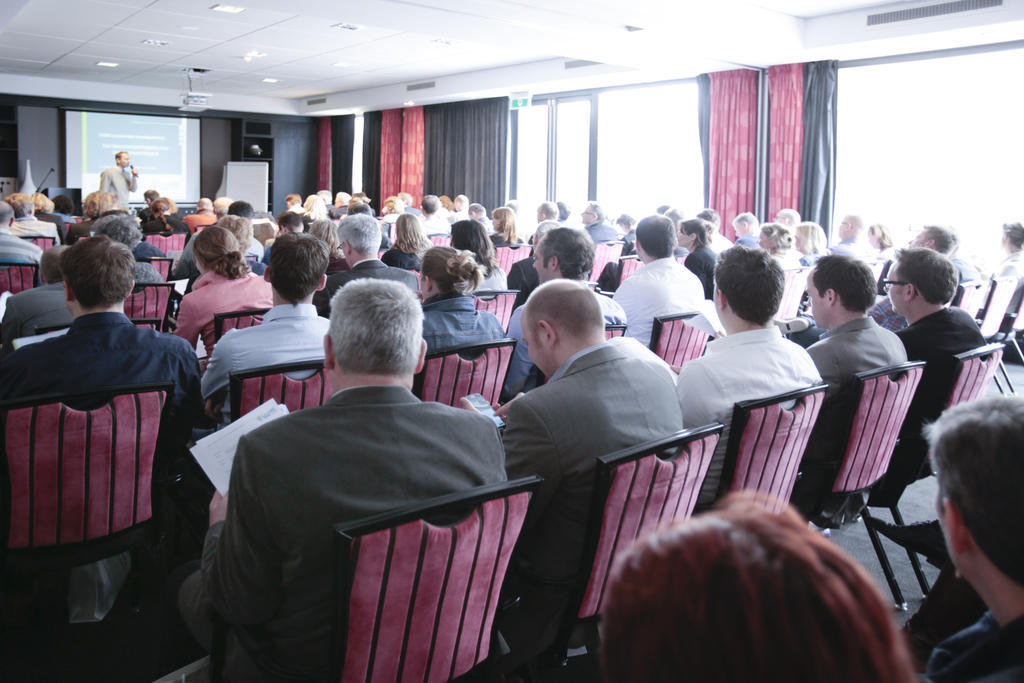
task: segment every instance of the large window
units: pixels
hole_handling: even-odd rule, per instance
[[[557,106],[556,168],[555,197],[568,203],[576,215],[583,210],[585,203],[589,200],[590,136],[590,123],[591,101],[589,97],[581,100],[560,101]]]
[[[534,212],[529,207],[535,207],[547,197],[547,152],[548,130],[548,107],[544,105],[535,105],[517,111],[518,121],[516,155],[516,196],[520,201],[521,210],[520,215],[525,219],[529,216],[531,223]]]
[[[895,231],[897,244],[904,244],[913,232],[928,224],[955,226],[961,236],[961,256],[990,269],[1001,260],[1001,224],[1022,219],[1020,194],[1024,181],[1024,130],[1019,117],[1024,108],[1024,91],[1018,86],[1024,73],[1024,51],[1018,50],[846,68],[839,70],[838,105],[836,219],[847,213],[860,213],[868,223],[881,222]]]

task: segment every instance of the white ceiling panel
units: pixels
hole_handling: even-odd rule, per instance
[[[282,11],[275,9],[261,9],[252,7],[250,2],[231,0],[222,4],[247,7],[246,11],[236,14],[230,14],[209,9],[216,4],[216,0],[157,0],[148,5],[148,9],[186,16],[200,20],[208,18],[220,21],[230,21],[237,25],[256,26],[265,26],[282,21],[297,15],[299,11]],[[287,3],[276,2],[275,7],[281,7]],[[297,10],[301,7],[297,4],[292,7]]]
[[[220,13],[208,11],[198,15],[193,15],[162,11],[148,8],[131,16],[118,24],[118,28],[135,30],[139,32],[155,31],[167,36],[180,36],[185,38],[210,40],[217,43],[236,38],[258,29],[251,24],[219,18]],[[207,5],[213,5],[212,0]]]

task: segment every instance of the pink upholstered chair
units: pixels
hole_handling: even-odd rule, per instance
[[[695,312],[654,318],[650,346],[651,350],[670,365],[681,366],[687,362],[702,356],[708,341],[708,334],[699,328],[690,325],[686,322],[696,316]]]
[[[788,319],[796,317],[799,313],[805,292],[810,268],[801,268],[797,269],[784,271],[785,280],[783,293],[779,309],[774,317],[778,319]]]
[[[6,260],[0,260],[0,293],[7,291],[13,294],[35,287],[37,280],[38,264]]]
[[[954,383],[946,407],[951,407],[958,404],[975,400],[986,395],[990,384],[994,379],[1003,354],[1003,344],[993,343],[954,356],[958,362]]]
[[[21,236],[21,238],[34,244],[44,251],[46,251],[55,245],[56,241],[56,238],[48,236],[38,235],[24,235],[26,236]]]
[[[620,272],[619,275],[619,284],[620,284],[630,277],[638,269],[643,266],[643,263],[638,256],[626,256],[619,259]]]
[[[985,302],[985,283],[977,280],[963,281],[959,285],[952,301],[952,305],[962,309],[969,313],[973,318],[977,318],[980,310]]]
[[[532,252],[532,247],[527,245],[519,245],[515,246],[496,247],[496,259],[499,266],[507,274],[512,265],[517,262],[524,259],[529,258]]]
[[[448,495],[377,516],[335,526],[338,597],[334,634],[332,681],[447,681],[470,671],[489,655],[494,619],[508,563],[523,523],[531,495],[541,479],[529,477]],[[461,521],[450,523],[454,515]]]
[[[423,370],[414,377],[413,393],[424,401],[436,401],[447,405],[458,406],[460,398],[473,393],[481,393],[488,402],[493,404],[498,400],[516,344],[515,339],[504,339],[483,343],[462,346],[427,354]]]
[[[804,451],[822,404],[827,385],[822,384],[763,399],[738,402],[734,408],[718,497],[735,490],[752,490],[772,495],[780,506],[789,501]]]
[[[218,313],[214,315],[214,339],[215,343],[227,332],[233,329],[243,329],[262,324],[263,316],[271,309],[265,308],[260,309],[248,309],[222,313]],[[208,349],[208,355],[212,355],[212,349]]]
[[[602,271],[607,263],[619,260],[624,244],[623,242],[610,242],[596,244],[595,249],[593,265],[589,278],[590,281],[596,281],[600,276]]]
[[[436,235],[429,235],[428,238],[434,246],[450,246],[451,243],[451,239],[450,235],[434,234]]]
[[[992,279],[986,299],[986,303],[979,315],[979,327],[983,337],[990,339],[999,332],[1008,309],[1009,304],[1017,287],[1017,277],[997,277]]]
[[[616,337],[620,337],[624,336],[627,325],[617,325],[605,324],[605,336],[606,340]]]
[[[151,234],[145,236],[145,241],[156,247],[166,254],[173,252],[181,252],[184,248],[187,236],[188,235],[182,234],[163,235]]]
[[[507,331],[519,290],[481,290],[474,293],[474,302],[476,310],[488,311],[497,317],[503,328]]]
[[[272,398],[284,405],[292,412],[306,408],[320,406],[333,394],[333,389],[329,378],[324,371],[322,360],[267,366],[229,375],[230,414],[232,422]]]
[[[153,513],[151,496],[153,467],[162,411],[171,383],[117,387],[101,392],[25,398],[0,404],[0,422],[3,428],[1,466],[4,489],[0,526],[4,539],[6,570],[17,571],[71,567],[120,553],[148,538]]]
[[[137,259],[141,262],[148,262],[153,266],[165,281],[169,281],[174,259],[169,257],[150,257]]]
[[[169,299],[174,288],[173,284],[165,283],[148,283],[137,285],[135,292],[130,295],[124,302],[124,313],[138,326],[147,326],[160,330],[166,317]]]
[[[597,618],[603,610],[606,586],[615,560],[637,539],[673,522],[688,518],[692,513],[714,451],[724,427],[716,423],[701,428],[681,431],[668,437],[648,442],[597,458],[594,492],[578,575],[580,580],[573,590],[552,652],[555,662],[565,661],[569,637],[577,622]],[[589,638],[596,645],[595,629],[590,629]]]

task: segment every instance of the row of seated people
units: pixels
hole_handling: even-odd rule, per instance
[[[277,663],[297,671],[317,671],[323,660],[313,652],[323,629],[297,634],[287,626],[307,617],[322,627],[312,603],[321,580],[279,576],[274,564],[303,554],[319,524],[352,517],[353,512],[331,511],[333,488],[324,501],[297,512],[292,495],[325,480],[347,482],[333,456],[340,433],[346,435],[346,453],[360,451],[368,460],[350,464],[360,490],[351,492],[370,513],[394,504],[394,494],[423,498],[430,492],[409,490],[434,479],[394,473],[387,467],[410,467],[418,452],[435,454],[439,441],[457,462],[459,452],[481,464],[499,462],[508,476],[539,474],[546,479],[533,501],[508,587],[521,595],[520,609],[499,626],[512,648],[508,662],[515,664],[546,646],[566,596],[556,585],[574,572],[578,557],[594,455],[715,421],[728,424],[733,403],[813,384],[838,369],[827,363],[816,368],[813,357],[783,338],[771,323],[784,287],[781,266],[764,251],[739,248],[724,253],[716,269],[715,308],[728,336],[709,345],[709,356],[685,365],[677,383],[659,364],[629,355],[604,341],[605,312],[600,297],[584,285],[556,276],[537,290],[519,316],[530,358],[548,382],[502,407],[508,425],[501,445],[480,430],[490,422],[472,422],[452,411],[440,411],[429,420],[399,419],[397,405],[418,405],[406,391],[391,396],[353,397],[346,387],[408,386],[425,353],[423,309],[410,291],[417,289],[407,272],[359,276],[362,256],[374,253],[380,236],[376,222],[352,217],[342,222],[343,248],[364,243],[361,252],[352,252],[353,275],[336,284],[324,361],[338,394],[328,403],[348,404],[328,424],[316,410],[302,411],[240,445],[237,464],[247,463],[246,445],[272,459],[310,453],[310,466],[294,473],[295,481],[247,482],[244,465],[233,469],[231,491],[257,500],[280,509],[260,517],[296,526],[257,540],[243,537],[252,529],[232,528],[232,512],[215,499],[211,519],[226,513],[227,526],[212,525],[207,544],[233,539],[220,565],[215,560],[190,583],[200,598],[210,598],[232,624],[265,623],[286,640]],[[0,368],[4,398],[137,381],[171,379],[176,384],[167,434],[187,439],[187,421],[198,405],[198,374],[191,346],[151,331],[136,331],[118,311],[130,288],[134,261],[127,249],[102,238],[85,240],[61,255],[67,297],[76,321],[67,337],[30,346],[8,357]],[[931,320],[916,333],[940,361],[926,371],[939,385],[950,380],[941,367],[955,344],[934,349],[946,335],[973,348],[982,342],[969,334],[971,324],[944,307],[956,285],[951,263],[930,251],[917,249],[902,253],[893,272],[899,289],[893,299],[914,323]],[[819,296],[863,321],[865,312],[843,294],[849,287],[872,290],[874,278],[862,263],[829,256],[811,275]],[[282,238],[271,257],[270,282],[293,251],[307,250],[305,266],[292,265],[305,297],[311,297],[326,271],[326,250],[312,239]],[[701,504],[709,503],[717,493],[723,455],[717,452],[701,494]],[[221,230],[206,229],[196,239],[201,260],[205,241],[226,243],[236,264],[240,254]],[[642,249],[648,227],[669,246],[675,229],[655,220],[637,229]],[[855,343],[846,361],[858,369],[883,365]],[[540,269],[560,273],[555,258],[546,256],[546,238],[538,245]],[[356,424],[375,424],[365,448],[351,439]],[[255,472],[278,472],[286,466],[252,459]],[[97,361],[81,368],[70,349],[83,349]],[[383,463],[380,450],[404,455],[401,463]],[[461,255],[447,252],[444,264],[458,269]],[[354,281],[399,279],[399,287]],[[283,297],[283,307],[302,305],[302,299]],[[841,343],[827,339],[820,343],[836,353]],[[493,462],[486,457],[489,441],[497,446]],[[305,436],[324,442],[296,447]],[[315,576],[320,557],[303,569]],[[439,467],[435,457],[424,458],[423,466]],[[398,421],[387,426],[370,415]],[[323,266],[310,267],[313,251]],[[267,550],[271,555],[252,557],[253,550]],[[232,333],[239,339],[257,329]],[[265,584],[276,575],[281,585]],[[287,537],[287,547],[272,547]],[[820,318],[829,320],[823,303]]]

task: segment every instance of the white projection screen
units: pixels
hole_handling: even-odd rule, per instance
[[[66,182],[69,187],[80,187],[84,196],[99,189],[101,172],[115,165],[114,157],[120,151],[128,151],[132,164],[139,173],[138,191],[131,193],[131,203],[143,203],[143,191],[153,189],[176,202],[192,203],[200,199],[200,121],[196,118],[92,112],[68,110],[65,115]]]

